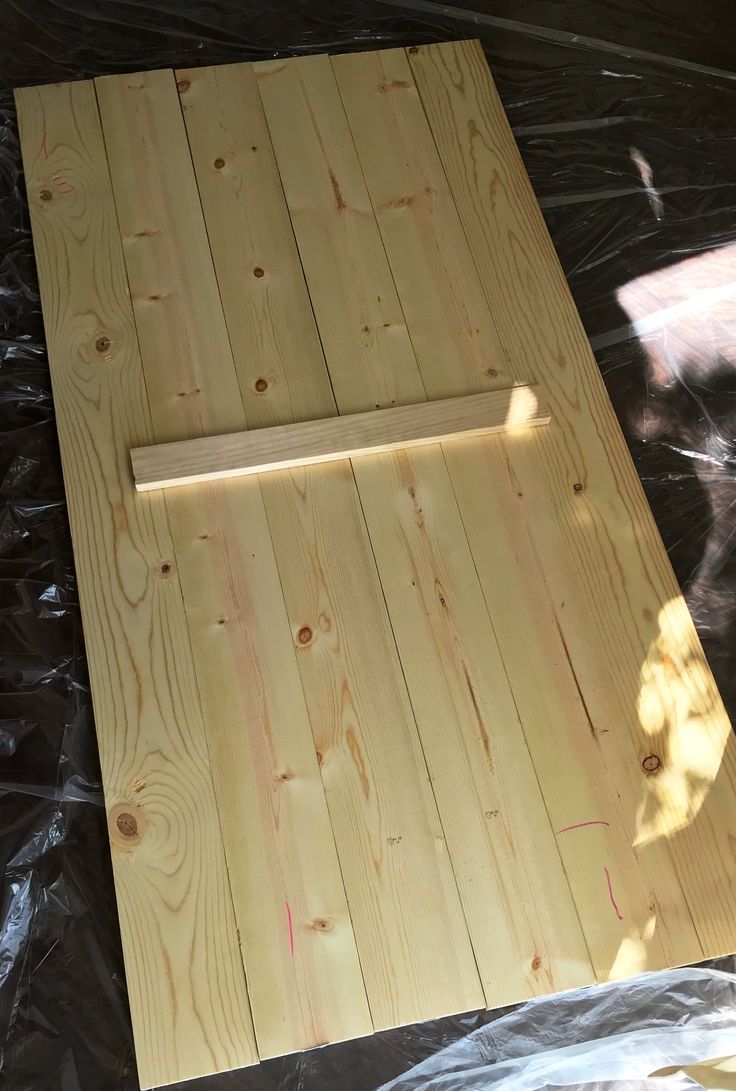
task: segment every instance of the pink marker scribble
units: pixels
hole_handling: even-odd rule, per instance
[[[45,158],[48,158],[48,136],[46,131],[44,134],[41,146]]]
[[[601,824],[600,825],[608,826],[611,824],[604,820],[589,820],[587,821],[580,822],[564,827],[557,831],[558,834],[582,827]]]
[[[617,904],[614,896],[610,874],[608,868],[604,867],[604,871],[608,886],[608,890],[611,903],[615,911],[618,920],[621,921],[624,919]]]
[[[288,930],[291,956],[294,957],[294,938],[292,916],[291,908],[287,899],[284,903],[287,915]]]
[[[59,192],[64,195],[76,192],[73,186],[70,185],[66,182],[60,181],[56,181],[55,185]]]

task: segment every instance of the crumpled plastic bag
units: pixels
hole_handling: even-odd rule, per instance
[[[640,975],[631,979],[531,1001],[502,1018],[481,1028],[428,1059],[404,1075],[384,1085],[381,1091],[546,1091],[550,1088],[621,1091],[680,1091],[697,1085],[690,1075],[710,1059],[732,1054],[736,1045],[736,974],[711,969],[687,968]],[[718,1078],[715,1067],[703,1077]],[[655,1072],[662,1069],[670,1070],[658,1077]],[[723,1091],[736,1085],[723,1084]],[[721,1087],[716,1082],[705,1087]]]

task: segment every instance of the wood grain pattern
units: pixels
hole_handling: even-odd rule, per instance
[[[419,48],[409,59],[469,245],[489,300],[501,343],[515,373],[543,382],[555,419],[545,434],[520,445],[506,476],[504,511],[517,510],[516,528],[540,560],[553,616],[544,623],[549,634],[553,624],[585,705],[600,759],[617,791],[616,821],[622,823],[637,860],[649,878],[651,896],[646,908],[628,898],[629,872],[613,877],[621,894],[622,938],[616,958],[596,960],[600,977],[723,952],[734,945],[728,907],[732,902],[735,866],[730,846],[736,821],[734,743],[730,726],[638,480],[478,43]],[[491,526],[480,471],[473,501],[479,539]],[[510,478],[525,500],[523,506],[510,503]],[[484,480],[500,479],[492,467]],[[472,389],[484,389],[482,375]],[[647,775],[647,759],[657,775]]]
[[[256,480],[223,482],[173,493],[167,501],[206,720],[206,733],[216,780],[223,837],[239,926],[259,1053],[262,1058],[370,1032],[372,1026],[297,664],[293,633],[286,612],[260,488]],[[170,71],[100,79],[97,90],[155,433],[157,439],[175,439],[246,426],[173,75]]]
[[[478,43],[464,42],[364,54],[127,75],[16,93],[89,661],[141,1084],[158,1085],[389,1027],[723,953],[734,948],[736,743],[641,488]],[[471,405],[508,424],[552,418],[548,426],[388,449],[397,439],[426,439],[425,420]],[[152,483],[191,483],[208,457],[205,474],[261,469],[286,455],[293,463],[279,472],[137,494],[129,471],[130,449]],[[345,459],[378,442],[372,458]]]
[[[452,871],[421,752],[359,502],[347,462],[265,476],[261,482],[311,718],[374,1024],[383,1027],[482,1004],[482,994]],[[251,67],[244,65],[176,73],[187,89],[183,94],[184,114],[248,422],[268,425],[331,415],[334,405]]]
[[[619,955],[622,926],[611,904],[603,867],[625,883],[626,912],[647,923],[653,895],[650,878],[635,854],[617,799],[618,786],[600,756],[552,609],[537,553],[529,544],[524,496],[513,475],[517,459],[527,457],[521,436],[513,443],[465,443],[446,448],[445,456],[483,591],[490,610],[517,707],[555,831],[574,826],[580,815],[606,814],[606,821],[557,841],[597,971],[606,974]],[[505,359],[404,50],[391,50],[332,59],[393,276],[402,287],[402,301],[424,385],[430,397],[497,384],[499,368],[492,363]],[[430,316],[437,336],[423,339],[422,331]],[[456,360],[448,359],[443,347],[449,339],[456,347]],[[566,761],[560,769],[560,739],[568,740]],[[485,333],[481,342],[477,341],[475,318]],[[472,300],[473,323],[462,306]],[[412,275],[416,267],[425,270],[421,279]]]
[[[307,699],[374,1022],[378,1027],[425,1017],[431,1011],[473,1006],[482,996],[432,793],[426,785],[426,775],[358,499],[347,463],[262,478],[262,486]],[[282,199],[251,70],[242,67],[178,74],[191,85],[184,95],[185,117],[226,314],[238,330],[255,327],[254,315],[242,320],[243,299],[260,289],[259,307],[275,326],[305,313],[308,325],[286,345],[275,331],[262,334],[264,344],[280,346],[266,357],[255,352],[252,339],[232,340],[249,421],[256,376],[289,372],[288,380],[269,384],[255,415],[260,423],[276,423],[287,399],[299,391],[298,368],[311,372],[313,390],[298,416],[309,418],[319,394],[318,417],[335,411],[309,308],[292,297],[297,254],[283,227],[272,234],[276,203]],[[225,158],[239,133],[241,153],[226,169],[212,169],[216,160]],[[432,945],[431,936],[444,935],[442,952]],[[240,258],[240,272],[233,281],[234,253]],[[312,360],[304,357],[305,346],[313,346],[317,354]],[[250,218],[242,236],[233,228]],[[253,266],[263,268],[263,277],[252,276]],[[273,404],[274,417],[268,422],[265,415]]]
[[[354,471],[458,883],[488,1004],[499,1004],[516,997],[592,981],[592,972],[549,821],[538,787],[441,451],[434,449],[355,462]],[[329,61],[324,56],[257,66],[262,97],[331,378],[341,413],[367,409],[378,395],[402,405],[426,397],[395,288]],[[389,360],[380,337],[393,317],[402,324]],[[463,342],[443,334],[441,349],[454,339],[463,352]],[[457,353],[449,354],[452,367],[458,366]]]
[[[441,387],[440,374],[450,389],[475,389],[479,372],[485,377],[487,388],[505,388],[519,381],[519,367],[509,369],[434,142],[404,49],[394,49],[331,58],[365,183],[380,231],[412,343],[423,376],[429,371],[427,361],[433,362],[431,398],[445,396],[434,392]]]
[[[340,417],[277,426],[252,432],[241,432],[132,449],[131,460],[136,488],[145,491],[255,474],[383,453],[461,438],[486,435],[549,423],[549,415],[533,389],[525,385],[502,391],[490,391],[464,398],[446,399]]]
[[[143,1088],[258,1061],[220,832],[211,768],[170,530],[162,497],[137,497],[128,470],[128,448],[153,438],[93,84],[84,82],[16,92],[21,138],[44,313],[100,753],[139,1076]]]

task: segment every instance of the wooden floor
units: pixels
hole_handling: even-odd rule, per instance
[[[687,962],[736,950],[736,758],[731,730],[565,283],[478,43],[466,42],[369,53],[118,76],[18,91],[17,101],[99,740],[137,1059],[143,1088],[188,1078],[395,1026]],[[136,494],[130,467],[131,448],[508,388],[536,383],[552,413],[549,426],[248,477]]]

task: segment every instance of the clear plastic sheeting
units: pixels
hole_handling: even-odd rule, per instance
[[[426,0],[274,0],[269,5],[240,0],[6,0],[0,7],[0,746],[0,1088],[15,1091],[129,1091],[137,1087],[91,705],[12,96],[9,87],[149,68],[225,63],[286,54],[387,47],[464,37],[481,37],[523,156],[652,507],[727,704],[736,711],[736,56],[736,10],[728,0],[706,0],[695,9],[681,0],[477,0],[474,11]],[[673,971],[645,981],[527,1005],[514,1014],[480,1013],[409,1027],[197,1082],[202,1091],[372,1091],[482,1027],[472,1044],[490,1041],[486,1064],[534,1055],[533,1073],[547,1052],[580,1045],[569,1060],[583,1065],[583,1041],[609,1041],[599,1054],[609,1087],[645,1087],[640,1073],[611,1067],[637,1026],[651,1035],[653,1016],[675,1030],[720,1007],[732,984]],[[446,1088],[524,1087],[481,1074]],[[548,1076],[548,1086],[569,1086],[579,1068],[560,1069]],[[651,988],[649,1022],[636,1023],[646,990]],[[590,1067],[586,1079],[604,1079]]]
[[[682,1074],[651,1078],[655,1072],[732,1055],[736,1050],[736,975],[711,969],[689,968],[656,973],[528,1003],[434,1055],[380,1090],[392,1091],[545,1091],[549,1088],[578,1088],[590,1091],[618,1088],[628,1091],[680,1091],[694,1086],[692,1079]]]

